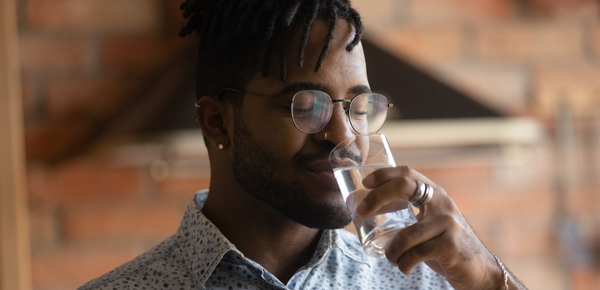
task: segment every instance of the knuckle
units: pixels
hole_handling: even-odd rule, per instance
[[[444,233],[443,238],[445,247],[448,251],[455,252],[459,251],[464,238],[467,234],[464,225],[456,218],[447,219],[446,226],[446,230]]]
[[[394,180],[395,186],[397,188],[403,188],[415,183],[415,181],[409,177],[403,175],[398,178]]]
[[[464,227],[463,229],[462,223],[458,220],[456,216],[449,214],[448,214],[444,216],[445,228],[451,233],[455,233],[463,231]]]
[[[382,183],[393,178],[393,174],[390,169],[391,168],[382,168],[377,170],[376,170],[372,173],[371,173],[375,178],[375,183],[378,184]]]
[[[393,170],[390,168],[383,168],[385,169],[378,170],[377,173],[379,176],[380,177],[387,180],[393,178],[394,174]]]
[[[407,176],[403,176],[401,180],[403,186],[408,186],[414,184],[415,184],[415,180]]]
[[[445,235],[444,236],[444,246],[448,252],[455,252],[458,248],[459,244],[459,240],[458,236],[455,232],[449,233],[449,232]]]
[[[415,248],[415,251],[418,256],[425,257],[430,255],[436,248],[436,247],[433,243],[429,243],[427,242],[420,245]]]
[[[437,192],[442,195],[447,196],[448,196],[445,190],[440,186],[436,184],[432,184],[430,185],[434,188],[435,192]]]
[[[411,228],[409,227],[408,227],[399,231],[394,239],[395,240],[395,244],[400,245],[405,245],[409,244]]]
[[[411,172],[412,170],[413,169],[405,165],[401,165],[403,166],[398,166],[397,168],[401,175],[409,175]]]
[[[407,240],[412,239],[417,239],[424,235],[427,231],[429,229],[429,225],[425,222],[419,222],[421,223],[416,223],[406,228],[402,231],[403,234]]]

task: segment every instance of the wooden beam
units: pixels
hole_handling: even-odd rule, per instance
[[[31,264],[27,199],[25,184],[25,168],[23,130],[22,103],[20,88],[20,72],[18,51],[17,12],[15,0],[0,0],[0,289],[15,289],[26,290],[31,289]]]

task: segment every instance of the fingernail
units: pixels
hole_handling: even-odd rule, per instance
[[[373,174],[369,174],[366,178],[364,178],[362,182],[364,187],[370,188],[375,181],[375,176]]]

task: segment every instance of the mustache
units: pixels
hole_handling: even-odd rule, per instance
[[[328,159],[332,149],[324,148],[315,152],[298,155],[296,156],[296,160],[297,164],[304,164],[312,162],[317,160]],[[344,148],[339,151],[339,156],[343,158],[347,158],[357,163],[358,164],[362,164],[363,160],[361,156],[357,154],[353,151],[347,148]]]
[[[339,156],[342,157],[347,158],[357,163],[358,164],[362,164],[363,160],[363,158],[359,155],[357,154],[353,151],[347,148],[344,148],[339,151]]]

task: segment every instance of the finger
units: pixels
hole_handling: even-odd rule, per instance
[[[409,275],[414,267],[421,262],[436,260],[437,261],[441,255],[443,246],[441,246],[439,242],[435,240],[430,240],[420,244],[410,249],[396,261],[394,262],[397,266],[400,271],[406,275]]]
[[[395,262],[403,273],[409,273],[412,268],[420,262],[426,262],[435,270],[439,272],[443,268],[447,270],[454,269],[453,275],[462,273],[460,269],[469,269],[473,270],[470,265],[476,255],[483,252],[488,253],[474,234],[468,225],[463,219],[452,214],[443,216],[425,217],[426,223],[432,223],[431,231],[424,230],[424,234],[420,236],[416,233],[414,241],[409,237],[405,243],[415,245],[405,250],[403,249],[409,246],[401,246],[402,241],[394,241],[397,243],[390,243],[390,260],[399,257]],[[395,247],[399,247],[397,253]],[[455,268],[459,264],[463,266]]]
[[[405,255],[408,251],[417,246],[435,238],[443,234],[445,230],[444,222],[437,221],[433,221],[433,219],[425,219],[417,223],[412,225],[404,229],[398,231],[386,249],[385,254],[388,260],[393,263],[397,263],[403,255]]]
[[[381,185],[395,178],[402,176],[413,177],[413,169],[407,166],[399,166],[397,167],[391,167],[383,168],[376,170],[367,176],[363,181],[363,185],[367,188],[373,188]]]
[[[399,199],[410,200],[415,192],[417,185],[415,180],[407,176],[397,175],[396,177],[388,179],[385,183],[382,183],[375,187],[362,201],[356,210],[357,214],[364,216],[369,216],[380,210],[383,206]]]
[[[445,195],[445,191],[419,172],[407,166],[401,166],[393,168],[383,168],[375,171],[369,175],[363,181],[363,185],[368,188],[374,188],[373,190],[356,209],[357,213],[364,216],[369,216],[380,210],[382,206],[394,200],[398,199],[411,200],[414,195],[417,188],[416,180],[427,184],[433,188],[434,192],[434,197],[429,202],[429,204],[434,203],[435,196],[440,194]],[[421,215],[425,212],[421,211],[418,215]]]

